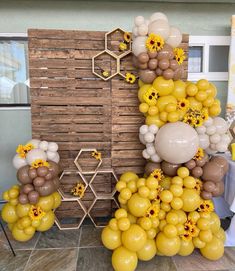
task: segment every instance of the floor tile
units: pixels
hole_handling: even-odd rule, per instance
[[[92,248],[79,248],[78,258],[77,265],[77,271],[112,271],[113,269],[111,263],[111,258],[112,252],[102,247],[94,247]]]
[[[79,240],[80,234],[80,230],[60,230],[55,226],[46,232],[42,233],[41,234],[36,246],[36,249],[49,248],[69,248],[78,247]]]
[[[101,234],[102,228],[95,228],[95,227],[91,225],[92,226],[83,226],[82,229],[81,238],[80,242],[79,247],[87,247],[102,246],[101,239]]]
[[[75,271],[76,269],[77,255],[78,249],[73,248],[75,249],[56,249],[38,250],[34,250],[24,271]]]
[[[3,271],[23,271],[25,267],[30,255],[32,251],[30,250],[20,250],[16,252],[16,256],[14,257],[10,250],[0,250],[0,270]]]
[[[208,260],[202,256],[198,250],[195,250],[194,253],[189,256],[185,257],[179,256],[174,256],[173,258],[173,262],[174,262],[176,266],[178,271],[197,271],[204,270],[208,271],[223,270],[228,270],[234,268],[235,268],[235,251],[226,248],[225,251],[224,256],[220,259],[216,261],[212,261]],[[232,255],[234,255],[233,257],[232,259]]]
[[[143,261],[139,261],[138,264],[136,271],[177,271],[177,270],[171,258],[172,257],[168,257],[156,256],[150,261],[144,262]]]

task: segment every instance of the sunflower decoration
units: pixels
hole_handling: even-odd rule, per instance
[[[214,211],[214,205],[212,201],[210,200],[203,200],[198,209],[196,210],[199,212],[210,213]]]
[[[119,45],[119,51],[123,51],[127,50],[127,44],[124,42],[120,42]]]
[[[196,184],[194,188],[200,195],[201,189],[202,191],[203,184],[201,180],[197,178],[195,178]]]
[[[131,84],[135,83],[136,79],[136,76],[133,74],[128,72],[125,74],[125,78],[126,82]]]
[[[180,236],[183,240],[188,241],[192,240],[192,238],[197,236],[199,232],[198,228],[196,226],[196,222],[195,224],[192,220],[188,219],[184,224],[184,234]]]
[[[17,150],[16,148],[16,153],[18,153],[18,155],[22,158],[26,158],[27,153],[31,150],[35,148],[34,147],[33,144],[29,143],[25,145],[18,145]]]
[[[159,35],[157,35],[153,33],[150,33],[146,41],[146,49],[147,47],[148,51],[153,52],[159,51],[163,48],[164,44],[164,39]]]
[[[31,168],[35,168],[36,169],[43,166],[48,167],[50,166],[48,162],[44,160],[40,159],[36,159],[31,165]]]
[[[30,209],[29,214],[28,214],[32,221],[33,220],[40,220],[45,214],[45,213],[41,208],[41,207],[33,205],[32,205]]]
[[[158,91],[155,88],[151,87],[144,93],[143,97],[144,101],[150,106],[153,106],[157,104],[157,100],[159,97]]]
[[[203,121],[203,122],[207,120],[209,116],[208,109],[207,108],[203,108],[201,111],[201,117]]]
[[[102,72],[102,76],[104,76],[106,78],[110,76],[110,72],[106,70],[103,70]]]
[[[102,159],[101,152],[95,151],[92,152],[92,157],[93,157],[97,160],[101,160]]]
[[[181,65],[185,59],[186,58],[184,50],[181,48],[174,48],[174,56],[179,65]]]
[[[198,110],[190,108],[189,108],[186,113],[183,119],[183,123],[184,122],[188,124],[194,128],[198,127],[202,125],[204,121],[205,112],[201,111],[203,110]]]
[[[77,183],[76,186],[74,186],[71,190],[71,194],[74,196],[78,196],[79,198],[83,198],[85,191],[85,187],[83,183]]]
[[[197,151],[197,152],[193,158],[193,159],[197,161],[202,159],[204,156],[204,150],[203,149],[199,147]]]
[[[131,34],[128,32],[124,32],[123,39],[124,37],[124,41],[127,45],[128,44],[131,42]]]
[[[189,106],[189,104],[190,104],[188,100],[184,98],[182,98],[178,100],[177,105],[177,109],[184,111],[188,110]]]
[[[159,185],[156,190],[157,190],[157,195],[155,199],[153,201],[156,203],[160,203],[161,199],[160,201],[160,195],[163,190],[163,187],[160,185]]]
[[[147,210],[146,213],[146,217],[157,217],[160,210],[160,204],[156,202],[155,202],[152,204],[151,205]]]
[[[155,169],[150,175],[154,177],[157,181],[161,181],[164,177],[163,171],[160,169]]]

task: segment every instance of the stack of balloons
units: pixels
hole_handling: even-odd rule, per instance
[[[3,206],[1,214],[3,219],[8,225],[14,239],[22,242],[30,240],[34,235],[36,231],[46,231],[53,226],[55,219],[54,211],[61,203],[61,197],[57,190],[59,186],[59,180],[60,168],[58,163],[60,159],[57,151],[59,146],[56,143],[32,139],[24,145],[19,145],[16,151],[17,153],[13,159],[13,164],[17,171],[17,178],[21,185],[15,185],[3,193],[3,198],[8,202]]]
[[[216,98],[217,90],[213,84],[204,79],[195,83],[181,81],[179,77],[183,74],[181,66],[185,57],[183,49],[179,48],[182,38],[180,31],[174,27],[170,27],[166,16],[161,13],[154,13],[147,21],[141,16],[136,17],[133,32],[133,43],[134,65],[139,68],[140,75],[138,96],[140,103],[139,109],[146,118],[146,123],[140,127],[139,134],[140,141],[146,146],[142,154],[147,161],[144,177],[139,177],[133,172],[126,172],[120,178],[116,186],[120,207],[104,229],[101,236],[104,246],[113,251],[112,258],[112,264],[115,271],[135,271],[139,260],[148,261],[157,255],[172,256],[177,254],[183,256],[190,255],[195,249],[199,249],[202,255],[209,260],[217,260],[223,256],[224,250],[225,233],[221,227],[219,218],[215,212],[212,197],[223,195],[224,189],[223,179],[228,170],[228,162],[224,157],[218,154],[227,150],[230,139],[226,122],[218,116],[221,112],[220,103]]]

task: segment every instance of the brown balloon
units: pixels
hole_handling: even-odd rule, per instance
[[[132,58],[132,63],[134,67],[138,68],[139,67],[139,63],[137,58],[134,54]]]
[[[139,66],[139,70],[140,69],[144,70],[148,68],[148,63],[143,63],[145,64],[139,64],[138,68]]]
[[[164,69],[162,76],[167,80],[169,80],[173,78],[174,76],[174,71],[171,69],[166,69],[165,71]]]
[[[148,69],[144,70],[140,70],[139,74],[140,78],[140,80],[144,82],[144,83],[151,84],[154,80],[156,77],[156,76],[155,72]]]
[[[186,163],[185,162],[185,167],[186,167],[190,170],[192,170],[195,166],[196,168],[196,164],[195,160],[192,159],[190,160]]]
[[[169,51],[164,49],[164,46],[163,49],[158,52],[157,59],[160,61],[164,59],[169,59]]]
[[[155,70],[157,68],[158,64],[158,60],[156,59],[150,59],[148,63],[148,68],[151,70]]]
[[[174,73],[174,78],[172,79],[176,80],[179,80],[182,76],[183,73],[181,68],[179,68],[175,70]]]
[[[224,182],[223,181],[215,183],[215,188],[213,192],[212,193],[213,196],[216,197],[221,196],[224,192]]]
[[[53,181],[46,181],[43,186],[39,187],[35,187],[35,189],[39,194],[41,196],[47,196],[51,194],[56,191],[55,186]]]
[[[35,168],[31,168],[28,170],[28,174],[31,179],[33,179],[37,177],[37,170]]]
[[[174,164],[164,161],[162,162],[161,163],[161,168],[163,171],[165,175],[172,177],[177,175],[177,172],[178,168],[182,165],[180,164]]]
[[[32,180],[29,176],[28,172],[30,168],[27,164],[26,166],[24,166],[19,169],[18,168],[17,174],[17,178],[19,182],[23,184],[27,184],[32,183]]]
[[[200,160],[196,160],[196,165],[200,167],[203,167],[206,163],[207,162],[209,161],[209,157],[208,157],[207,153],[204,152],[204,156],[203,157],[202,156]]]
[[[33,183],[35,187],[39,187],[43,185],[44,185],[45,181],[46,181],[44,177],[36,177],[33,181]]]
[[[30,204],[36,204],[38,202],[39,198],[39,193],[36,191],[31,191],[28,195],[28,197]]]
[[[202,179],[208,181],[216,182],[220,182],[223,179],[224,175],[223,169],[217,165],[217,163],[209,161],[209,162],[206,163],[203,168],[203,172]]]
[[[25,194],[20,194],[18,200],[20,204],[25,204],[29,203],[28,196]]]
[[[49,171],[48,167],[44,166],[42,166],[38,168],[37,171],[37,175],[40,177],[45,177],[49,172]]]
[[[154,58],[156,58],[158,54],[158,52],[149,52],[148,50],[148,54],[151,59]]]
[[[23,187],[23,193],[27,194],[32,191],[34,190],[34,186],[31,184],[25,184]]]
[[[139,54],[137,58],[139,62],[139,63],[143,64],[148,62],[149,60],[149,55],[147,53],[143,52]]]
[[[60,174],[61,170],[58,164],[50,160],[48,161],[50,166],[49,167],[49,171],[52,175],[52,178],[58,176]]]
[[[214,162],[219,166],[221,167],[225,175],[228,172],[229,168],[229,164],[227,160],[224,157],[220,156],[216,156],[212,157],[210,161]]]
[[[206,191],[202,191],[201,194],[200,194],[203,199],[208,200],[212,199],[212,193]]]
[[[170,66],[169,67],[174,71],[179,68],[179,66],[178,62],[174,59],[173,59],[171,60],[170,61]]]
[[[191,172],[192,176],[196,178],[200,178],[203,174],[203,169],[200,167],[196,167],[194,168],[193,168]]]
[[[161,76],[163,72],[160,68],[157,68],[156,71],[155,71],[157,76]]]
[[[145,173],[148,177],[155,169],[160,169],[161,167],[160,168],[160,163],[152,162],[148,162],[145,167]]]
[[[215,185],[216,186],[214,182],[208,181],[207,181],[203,183],[203,189],[208,192],[212,193],[215,189]]]
[[[50,172],[44,177],[46,181],[47,180],[51,180],[53,177],[52,173]]]
[[[158,61],[158,67],[163,70],[165,70],[169,68],[170,63],[168,59],[165,58]]]
[[[60,184],[59,179],[60,178],[55,178],[51,181],[53,182],[55,186],[55,190],[57,190],[58,189]]]

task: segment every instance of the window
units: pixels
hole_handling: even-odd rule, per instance
[[[0,37],[0,107],[25,106],[29,106],[29,90],[28,67],[28,52],[27,39],[26,35],[7,36],[7,34],[2,34]]]

